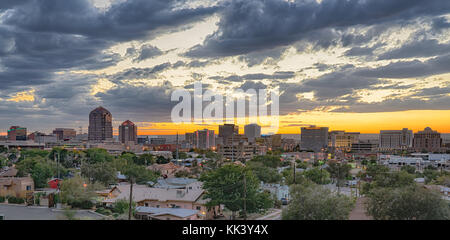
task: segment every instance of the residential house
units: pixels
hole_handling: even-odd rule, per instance
[[[174,163],[170,162],[166,164],[154,164],[146,168],[149,170],[156,171],[160,172],[162,176],[169,178],[175,177],[175,174],[180,171],[190,171],[189,168],[182,166],[175,165]]]
[[[139,206],[136,209],[136,213],[135,215],[137,219],[146,220],[198,220],[199,210],[195,210],[179,208],[159,208]]]
[[[201,182],[194,182],[194,183],[187,185],[185,189],[161,188],[151,188],[144,185],[133,185],[133,200],[139,206],[154,208],[175,208],[195,210],[199,211],[198,214],[198,219],[212,219],[216,216],[221,215],[221,210],[219,206],[211,208],[206,207],[207,199],[203,199],[204,193]],[[130,193],[130,185],[119,185],[111,189],[107,197],[104,197],[103,203],[107,206],[111,206],[118,200],[123,199],[128,200]],[[103,193],[99,193],[99,194],[106,195]]]
[[[34,182],[32,178],[30,177],[4,177],[0,178],[0,196],[6,197],[7,196],[12,196],[20,198],[24,198],[29,194],[33,193],[34,189]]]

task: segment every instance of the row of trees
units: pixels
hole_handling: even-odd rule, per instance
[[[413,171],[408,167],[403,168],[398,172],[391,172],[386,166],[375,165],[368,168],[366,174],[372,181],[363,185],[363,192],[367,197],[366,207],[367,213],[377,220],[437,220],[450,219],[450,205],[441,196],[439,192],[416,184],[414,180],[417,176],[415,170]],[[444,176],[448,173],[443,172]]]
[[[54,177],[61,176],[62,178],[70,176],[74,173],[80,171],[82,177],[86,177],[91,182],[99,183],[103,185],[111,184],[116,182],[116,173],[119,172],[126,175],[127,172],[136,175],[135,181],[139,183],[150,181],[155,181],[159,174],[146,169],[146,166],[150,165],[161,159],[155,157],[149,154],[145,154],[138,156],[132,153],[124,153],[119,156],[113,156],[103,149],[90,149],[83,151],[70,151],[60,148],[55,148],[51,151],[37,150],[23,150],[16,164],[19,176],[24,176],[31,175],[35,183],[35,188],[42,188],[47,186],[48,179]]]

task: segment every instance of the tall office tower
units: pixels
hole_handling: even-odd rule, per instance
[[[10,141],[26,141],[27,139],[27,129],[19,126],[11,126],[7,133],[8,135],[7,139]]]
[[[270,136],[270,145],[273,150],[276,149],[281,148],[282,146],[282,135],[280,134],[275,134]]]
[[[137,127],[134,123],[129,120],[124,121],[119,127],[119,141],[122,143],[127,144],[132,143],[137,144]]]
[[[65,140],[72,139],[76,137],[76,131],[75,129],[63,128],[55,128],[57,129],[53,130],[53,134],[56,135],[58,140]]]
[[[428,127],[424,129],[424,130],[414,134],[413,144],[414,148],[416,151],[420,151],[435,152],[440,150],[442,145],[443,140],[442,140],[440,132],[434,131],[429,127]]]
[[[230,138],[234,135],[240,134],[239,133],[239,126],[238,126],[234,124],[225,124],[219,126],[219,138],[220,136],[223,140],[223,142],[226,142],[228,138]]]
[[[192,133],[185,133],[185,141],[191,148],[195,147],[195,137],[194,135],[196,134]]]
[[[321,127],[312,126],[308,127],[302,127],[301,130],[301,148],[305,150],[312,150],[318,152],[328,147],[328,127]]]
[[[248,138],[250,142],[254,142],[256,138],[262,137],[261,136],[261,126],[260,126],[256,124],[249,124],[244,126],[244,135]]]
[[[330,146],[336,149],[340,149],[350,151],[352,147],[353,144],[359,143],[359,139],[360,133],[358,132],[354,132],[336,131],[332,131],[330,132],[329,133],[329,146]]]
[[[102,107],[98,107],[92,111],[89,116],[88,141],[95,141],[99,142],[107,140],[111,140],[113,138],[112,115],[108,110]]]
[[[412,147],[413,139],[413,134],[412,130],[407,130],[409,129],[405,128],[401,130],[382,130],[380,131],[379,140],[379,148],[382,150],[395,150],[411,148]]]
[[[209,149],[215,146],[215,137],[214,130],[211,130],[206,129],[202,130],[199,130],[195,132],[194,133],[195,143],[195,147],[198,149]]]

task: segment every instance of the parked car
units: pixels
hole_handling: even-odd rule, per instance
[[[285,198],[281,198],[282,205],[288,205],[289,201]]]

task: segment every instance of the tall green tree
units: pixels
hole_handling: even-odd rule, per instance
[[[263,164],[265,166],[271,168],[276,168],[282,165],[281,159],[279,155],[261,155],[255,157],[250,161],[255,162],[259,162]]]
[[[95,182],[99,182],[105,185],[111,184],[116,182],[116,176],[117,172],[115,168],[113,167],[112,163],[108,162],[104,163],[105,162],[100,162],[98,163],[89,164],[84,164],[82,168],[81,167],[82,176],[86,177],[90,179]]]
[[[272,200],[267,194],[260,191],[260,184],[258,178],[250,171],[244,167],[232,164],[228,165],[225,165],[213,171],[207,172],[201,176],[200,181],[203,181],[203,187],[206,192],[204,197],[210,199],[206,206],[212,207],[222,204],[232,212],[233,218],[237,212],[244,213],[244,209],[248,213],[264,211],[271,205]]]
[[[326,184],[330,182],[330,175],[327,170],[321,169],[320,169],[317,167],[313,168],[312,168],[303,172],[304,177],[307,179],[308,179],[317,184]]]
[[[25,176],[29,175],[33,178],[34,182],[36,188],[42,188],[47,187],[47,181],[53,177],[57,177],[58,168],[56,162],[38,156],[27,158],[17,163],[16,167],[18,170],[18,176]],[[64,167],[60,166],[59,168],[60,176],[66,175],[68,171]]]
[[[276,169],[265,166],[260,162],[249,161],[248,163],[247,161],[246,167],[252,171],[258,178],[261,181],[265,183],[277,183],[281,181],[282,176],[281,176]]]
[[[332,179],[335,180],[338,187],[342,186],[344,182],[350,175],[351,165],[349,164],[343,163],[336,161],[329,161],[328,163],[328,167],[325,169],[329,172]]]
[[[405,186],[407,187],[393,188],[380,188],[372,189],[368,195],[369,200],[366,203],[367,212],[376,220],[450,220],[450,205],[443,199],[439,193],[417,186]]]
[[[352,199],[344,195],[336,195],[329,190],[321,186],[308,181],[301,184],[292,185],[290,190],[291,198],[292,199],[287,208],[282,211],[282,220],[344,220],[348,219],[350,213],[354,206],[354,203]]]
[[[109,162],[114,158],[108,153],[106,149],[93,148],[91,149],[86,150],[86,157],[87,163]]]

